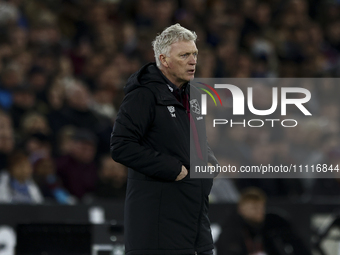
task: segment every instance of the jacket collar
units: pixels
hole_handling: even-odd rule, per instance
[[[132,75],[130,77],[124,89],[125,94],[129,93],[133,90],[139,87],[146,87],[152,91],[156,99],[157,104],[164,105],[174,105],[183,106],[176,98],[173,92],[178,88],[168,80],[158,68],[155,63],[149,63],[141,68],[141,69]],[[189,88],[188,84],[180,89],[185,89],[185,93],[189,93]]]
[[[156,65],[154,66],[149,67],[153,72],[157,73],[162,80],[163,81],[158,84],[160,85],[154,85],[148,86],[153,90],[157,90],[155,94],[157,101],[158,104],[163,105],[177,105],[183,107],[183,106],[176,98],[175,93],[179,94],[184,92],[187,93],[189,87],[187,82],[181,89],[174,85],[162,72]]]
[[[157,99],[157,103],[161,105],[177,105],[183,107],[183,105],[177,100],[175,96],[170,90],[168,87],[168,84],[162,83],[164,84],[159,84],[159,86],[156,85],[157,93],[155,93],[156,99]]]

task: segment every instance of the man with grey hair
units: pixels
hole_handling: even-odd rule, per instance
[[[125,97],[119,111],[111,136],[111,155],[114,160],[128,167],[128,182],[124,216],[125,232],[125,246],[127,255],[148,254],[160,255],[167,254],[175,255],[212,254],[213,245],[208,215],[208,197],[212,184],[212,179],[190,179],[188,172],[190,165],[190,160],[196,160],[201,165],[210,163],[217,164],[216,159],[207,144],[206,137],[198,134],[205,134],[205,127],[204,120],[191,117],[189,100],[196,100],[200,98],[198,90],[192,89],[190,94],[190,80],[194,78],[198,52],[195,42],[197,37],[195,33],[179,25],[175,24],[165,29],[152,43],[155,53],[156,63],[150,63],[146,65],[130,77],[124,89]],[[190,145],[194,149],[194,153],[190,154]]]

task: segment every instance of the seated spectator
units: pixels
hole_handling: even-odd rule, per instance
[[[93,132],[97,135],[98,141],[98,152],[103,154],[108,152],[108,149],[110,145],[108,137],[110,136],[112,129],[112,121],[104,116],[103,115],[99,115],[92,111],[90,106],[93,101],[93,96],[85,85],[77,80],[67,86],[65,91],[66,101],[65,107],[62,109],[61,113],[64,119],[64,125],[72,125],[78,128],[85,128]]]
[[[216,246],[218,255],[276,255],[280,254],[303,255],[311,254],[310,253],[299,238],[295,234],[292,230],[289,222],[280,216],[275,214],[266,214],[266,196],[262,190],[255,188],[248,188],[242,192],[237,209],[237,213],[228,218],[217,241]]]
[[[23,134],[25,135],[29,135],[35,133],[41,133],[46,135],[50,133],[50,129],[48,121],[45,116],[39,113],[35,112],[30,112],[23,116],[23,117],[21,121],[21,129]]]
[[[14,131],[12,126],[12,122],[10,116],[5,113],[0,111],[0,171],[3,169],[7,168],[7,163],[8,155],[10,155],[14,149],[15,144],[14,137]]]
[[[74,141],[73,137],[76,131],[76,128],[72,126],[64,126],[59,132],[57,136],[57,141],[55,151],[56,149],[56,154],[59,156],[70,154],[74,145]]]
[[[21,83],[23,79],[23,75],[20,74],[20,69],[18,66],[14,65],[8,65],[2,70],[0,80],[0,108],[6,109],[6,110],[10,109],[13,103],[13,90]],[[6,46],[2,45],[1,49],[4,50],[4,48],[11,52],[10,47],[6,45]]]
[[[62,111],[62,113],[64,120],[64,125],[70,124],[79,128],[86,128],[92,131],[97,131],[97,126],[100,120],[90,109],[90,103],[92,99],[92,96],[86,86],[78,81],[76,81],[67,86],[65,93],[66,99],[66,105]]]
[[[29,86],[25,85],[21,85],[21,86],[15,88],[12,95],[13,97],[13,104],[10,110],[10,113],[13,119],[13,123],[15,128],[18,129],[23,118],[27,113],[37,110],[36,99],[34,92]]]
[[[0,130],[0,172],[3,168],[4,170],[7,166],[8,157],[12,152],[14,148],[14,139],[13,130],[9,129],[5,130]]]
[[[0,178],[0,202],[11,203],[43,203],[43,198],[39,189],[32,178],[32,174],[33,170],[27,155],[21,152],[15,152],[10,156],[8,164],[8,172],[5,171],[1,173]]]
[[[25,141],[24,146],[29,157],[31,163],[34,164],[40,159],[43,158],[47,158],[51,157],[52,153],[52,147],[50,139],[50,137],[42,133],[34,133],[27,137]]]
[[[47,93],[47,97],[49,106],[49,110],[46,116],[47,116],[48,121],[53,132],[52,133],[56,134],[65,124],[66,122],[62,113],[63,107],[64,107],[65,91],[65,85],[62,80],[58,79],[55,79],[54,81],[46,93]]]
[[[2,111],[0,111],[0,130],[9,129],[13,128],[12,127],[12,121],[10,116],[6,113]]]
[[[45,199],[51,199],[61,204],[74,204],[76,201],[74,197],[70,195],[68,191],[63,187],[59,177],[56,174],[56,167],[54,161],[50,158],[40,158],[34,165],[34,179],[39,187]]]
[[[60,157],[56,161],[57,169],[57,173],[60,177],[66,189],[73,195],[80,199],[86,194],[95,190],[95,186],[98,178],[97,167],[94,161],[95,156],[97,147],[97,139],[95,135],[91,132],[85,129],[79,129],[75,131],[73,138],[74,142],[68,154]]]
[[[105,155],[101,160],[101,166],[99,172],[99,179],[95,193],[95,196],[103,198],[116,198],[121,199],[125,198],[126,190],[127,175],[127,171],[126,167],[116,162],[112,159],[110,155]]]
[[[43,68],[37,66],[33,66],[29,72],[27,76],[28,76],[28,82],[36,94],[38,100],[39,100],[42,102],[47,102],[46,95],[45,91],[46,91],[48,79]]]
[[[114,118],[112,117],[116,115],[116,110],[113,104],[115,94],[111,91],[108,89],[97,89],[94,93],[94,100],[92,104],[91,109],[98,114],[102,115],[109,119]]]

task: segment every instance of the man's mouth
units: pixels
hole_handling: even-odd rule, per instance
[[[190,74],[194,74],[195,73],[195,69],[190,69],[192,70],[188,70],[189,75]]]

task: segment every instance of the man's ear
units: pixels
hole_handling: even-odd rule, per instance
[[[168,68],[169,66],[166,60],[166,56],[162,54],[159,56],[160,61],[162,65]]]

